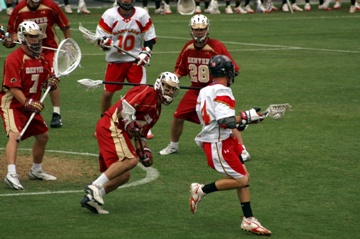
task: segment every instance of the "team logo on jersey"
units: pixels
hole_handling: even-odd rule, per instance
[[[11,83],[13,84],[17,82],[17,79],[15,78],[11,78],[10,80],[10,84]]]

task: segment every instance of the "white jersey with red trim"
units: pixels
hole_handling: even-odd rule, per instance
[[[138,7],[134,7],[134,12],[129,16],[125,16],[120,13],[120,7],[114,7],[105,11],[98,24],[96,30],[96,35],[102,37],[104,36],[109,37],[113,40],[114,45],[116,45],[136,56],[142,51],[143,45],[143,41],[156,40],[155,28],[149,15],[143,8]],[[106,62],[130,62],[135,61],[133,57],[127,55],[113,47],[108,51],[106,53]]]
[[[202,131],[196,136],[195,141],[200,145],[198,142],[218,142],[222,141],[226,139],[231,135],[232,131],[231,129],[220,127],[217,121],[220,119],[235,116],[235,100],[231,88],[218,83],[214,83],[201,89],[198,98],[197,97],[196,111],[202,125]]]

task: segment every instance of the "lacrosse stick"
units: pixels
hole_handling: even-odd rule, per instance
[[[294,13],[290,2],[291,1],[287,0],[286,1],[291,13],[293,14]]]
[[[154,86],[151,84],[132,83],[124,82],[108,82],[100,80],[82,79],[81,79],[77,81],[78,83],[88,89],[100,88],[100,85],[105,84],[124,85],[137,86],[146,85],[152,87]],[[183,86],[179,86],[180,89],[188,89],[199,90],[202,88],[198,87],[193,87]]]
[[[98,40],[101,40],[101,37],[96,35],[96,34],[87,29],[83,27],[81,23],[79,23],[79,31],[84,34],[83,35],[84,40],[89,43],[97,43]],[[112,44],[112,48],[113,47],[118,50],[129,56],[130,56],[136,60],[137,60],[138,57],[135,55],[131,53],[116,45]]]
[[[77,43],[71,38],[67,38],[60,43],[54,57],[53,67],[55,75],[58,78],[69,74],[77,68],[80,63],[81,57],[81,51]],[[22,130],[16,141],[20,142],[22,137],[30,124],[35,115],[35,112],[31,114],[31,115],[26,124]],[[52,86],[48,86],[41,99],[40,102],[43,102],[50,90]]]
[[[283,104],[273,104],[268,107],[262,114],[262,115],[266,117],[270,116],[272,118],[276,120],[278,120],[285,114],[286,110],[292,108],[290,107],[292,106],[287,103]]]
[[[193,15],[195,11],[196,5],[194,0],[179,0],[177,4],[177,11],[178,11],[180,15]]]

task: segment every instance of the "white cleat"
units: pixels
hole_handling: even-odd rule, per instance
[[[262,226],[255,217],[252,217],[246,218],[244,216],[240,226],[242,230],[248,231],[258,235],[271,236],[271,231]]]
[[[41,170],[37,171],[34,171],[32,168],[29,173],[29,179],[32,180],[39,180],[54,181],[58,179],[54,176],[46,173]]]
[[[231,6],[229,4],[225,9],[225,13],[228,14],[233,14],[233,11]]]
[[[161,155],[167,155],[171,154],[176,153],[178,152],[178,148],[173,147],[169,144],[166,148],[162,149],[159,153]]]
[[[4,182],[11,188],[17,190],[24,190],[23,186],[21,185],[17,174],[7,174],[5,178],[4,177]]]
[[[92,196],[90,194],[86,194],[80,202],[81,206],[86,208],[92,212],[98,214],[109,214],[109,211],[103,209],[97,202],[93,200]]]
[[[83,14],[90,14],[91,12],[87,9],[86,4],[84,0],[79,0],[79,3],[77,12]]]
[[[153,134],[152,134],[151,130],[149,130],[146,137],[148,139],[152,139],[153,138]]]
[[[70,14],[74,13],[73,12],[70,5],[68,4],[69,5],[65,5],[64,9],[65,13]]]
[[[301,12],[304,10],[302,9],[299,7],[298,7],[296,3],[295,3],[291,5],[292,10],[297,12]]]
[[[310,3],[306,3],[304,6],[304,10],[307,11],[311,11],[311,7]]]
[[[196,6],[195,11],[196,14],[201,14],[202,12],[200,6]]]
[[[246,7],[245,5],[245,11],[248,13],[255,13],[255,11],[249,6],[251,5],[247,5]]]
[[[99,185],[95,185],[91,184],[91,185],[86,186],[84,190],[86,193],[90,194],[95,201],[100,205],[103,205],[104,203],[104,201],[102,197],[100,192],[101,186]]]
[[[190,186],[190,192],[191,196],[189,202],[191,211],[193,214],[196,213],[197,209],[197,207],[200,202],[206,194],[202,191],[202,186],[203,188],[204,184],[194,183],[193,182]]]

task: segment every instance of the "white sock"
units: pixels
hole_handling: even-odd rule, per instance
[[[106,173],[102,173],[92,184],[97,184],[102,186],[109,181],[108,177],[104,174]]]
[[[42,171],[42,164],[41,163],[39,164],[33,163],[32,168],[32,170],[37,171]]]
[[[60,107],[54,106],[53,108],[53,112],[59,114],[60,114]]]
[[[171,141],[170,144],[170,146],[174,148],[178,148],[178,146],[179,142],[175,142]]]
[[[8,170],[8,174],[16,174],[16,165],[14,164],[10,164],[7,166]]]

